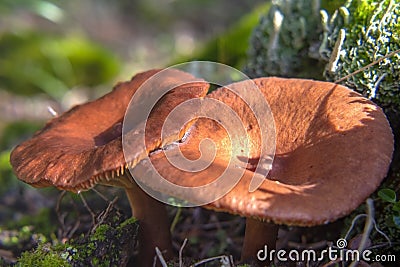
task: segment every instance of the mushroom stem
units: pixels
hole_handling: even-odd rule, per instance
[[[172,243],[171,234],[169,228],[169,223],[166,209],[164,204],[156,200],[141,189],[136,183],[133,183],[129,188],[125,188],[126,193],[132,209],[132,216],[139,220],[139,224],[140,226],[138,235],[139,245],[139,254],[137,259],[139,260],[141,266],[153,266],[154,256],[156,255],[155,248],[158,247],[163,254],[163,258],[168,259],[172,258]]]
[[[270,262],[269,255],[265,255],[264,251],[267,253],[275,248],[279,226],[275,224],[267,222],[252,218],[246,218],[246,225],[244,241],[242,249],[241,261],[245,261],[252,260],[259,264],[264,266],[266,263]],[[263,250],[262,257],[266,257],[266,261],[260,261],[257,256],[257,253],[261,250]],[[267,250],[264,249],[267,248]]]

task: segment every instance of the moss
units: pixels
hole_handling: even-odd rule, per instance
[[[271,76],[299,77],[318,78],[322,77],[321,69],[315,66],[319,64],[318,46],[319,42],[319,35],[322,31],[319,19],[319,0],[276,0],[270,10],[261,19],[258,26],[254,30],[251,39],[251,44],[248,53],[248,62],[245,71],[250,77]]]
[[[117,266],[122,265],[128,261],[133,252],[138,228],[137,220],[132,218],[125,220],[123,216],[117,212],[114,211],[103,219],[103,223],[94,227],[88,235],[79,238],[68,243],[69,249],[65,251],[65,255],[75,267],[84,266]]]
[[[129,218],[122,222],[117,228],[118,231],[121,232],[122,232],[123,229],[130,226],[134,225],[138,223],[137,219],[132,217],[133,218]]]
[[[81,236],[75,240],[71,240],[64,244],[56,244],[52,245],[43,238],[35,249],[29,252],[24,252],[19,259],[16,266],[70,266],[79,267],[94,266],[98,267],[107,266],[118,266],[126,264],[133,253],[138,227],[137,220],[132,218],[124,220],[124,216],[117,211],[113,211],[102,219],[103,223],[94,226],[89,234]],[[29,239],[32,235],[31,231],[32,227],[25,227],[23,232],[26,232]],[[20,242],[20,239],[10,239],[10,242]]]
[[[101,225],[99,225],[96,229],[94,233],[91,237],[91,240],[94,241],[105,241],[106,239],[106,235],[109,230],[110,232],[110,226],[105,224]]]
[[[58,266],[63,267],[67,267],[72,266],[68,261],[61,256],[61,253],[55,250],[51,247],[47,245],[40,244],[36,250],[29,252],[23,252],[16,265],[18,267],[31,267],[35,266],[48,267]]]
[[[338,80],[400,48],[400,3],[392,0],[379,1],[367,0],[349,0],[345,5],[338,9],[329,21],[325,21],[326,25],[325,30],[325,41],[322,48],[330,60],[327,66],[326,76],[328,80],[333,81]],[[398,52],[391,57],[383,60],[370,68],[343,81],[343,84],[361,93],[365,96],[372,99],[387,111],[400,111],[400,56]],[[343,38],[340,37],[342,31]]]

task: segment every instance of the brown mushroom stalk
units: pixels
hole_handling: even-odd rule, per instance
[[[19,179],[36,187],[54,186],[60,189],[76,192],[88,190],[98,184],[123,187],[127,194],[132,210],[133,215],[139,220],[139,262],[141,266],[152,266],[156,246],[164,253],[166,259],[172,256],[171,237],[169,231],[169,224],[164,205],[154,199],[141,190],[129,174],[128,167],[134,165],[153,151],[170,142],[178,141],[181,137],[174,135],[166,136],[166,140],[162,140],[161,133],[162,122],[171,110],[176,106],[188,99],[204,97],[208,90],[208,84],[185,72],[174,70],[164,73],[165,77],[157,86],[173,88],[158,101],[147,118],[138,124],[146,124],[145,148],[136,146],[133,154],[128,158],[124,156],[122,144],[122,134],[134,136],[137,125],[131,125],[124,134],[123,129],[123,120],[130,102],[137,90],[151,77],[157,74],[160,70],[152,70],[135,75],[130,81],[118,84],[111,92],[96,100],[75,107],[48,122],[42,130],[38,132],[30,139],[15,147],[11,154],[10,161],[14,171]]]
[[[241,261],[246,261],[252,259],[260,264],[265,264],[270,262],[269,259],[263,262],[259,262],[257,259],[258,252],[261,250],[264,251],[264,247],[266,246],[268,250],[267,251],[275,250],[278,233],[279,227],[280,226],[273,223],[269,223],[255,218],[246,218],[246,225],[245,234],[243,242],[242,252],[241,257]],[[263,255],[264,257],[267,255]]]
[[[147,194],[135,183],[131,183],[131,187],[125,189],[128,198],[132,208],[132,215],[140,221],[139,243],[141,241],[138,259],[141,264],[146,263],[150,263],[154,260],[155,248],[156,246],[162,251],[164,259],[171,259],[173,255],[171,239],[170,226],[166,210],[165,205]]]
[[[102,181],[99,183],[108,186],[114,186],[124,188],[132,212],[132,216],[140,222],[140,230],[138,234],[138,253],[135,259],[131,259],[129,266],[141,265],[144,264],[153,266],[155,252],[155,248],[158,247],[163,254],[164,259],[170,259],[173,257],[173,253],[170,229],[170,222],[169,222],[165,205],[150,196],[139,187],[134,180],[129,171],[124,169],[117,178],[116,180]]]

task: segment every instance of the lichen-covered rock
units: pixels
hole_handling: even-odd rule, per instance
[[[326,78],[331,81],[336,81],[393,52],[400,49],[400,2],[393,0],[376,1],[372,0],[349,0],[346,4],[338,9],[330,19],[324,14],[324,38],[320,51],[329,61],[326,67]],[[387,111],[400,112],[400,54],[396,53],[389,57],[355,75],[344,80],[343,84],[361,93],[374,101]]]
[[[250,47],[248,53],[248,63],[244,71],[251,77],[272,76],[291,77],[318,78],[322,78],[322,65],[318,68],[319,60],[318,50],[319,44],[319,38],[322,31],[319,15],[320,9],[320,0],[275,0],[268,13],[262,17],[259,24],[254,30],[251,39]]]

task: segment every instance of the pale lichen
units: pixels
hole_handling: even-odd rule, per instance
[[[336,81],[380,59],[378,63],[364,70],[357,74],[345,79],[342,83],[376,102],[387,111],[400,111],[400,53],[395,53],[390,57],[380,60],[384,57],[400,49],[400,3],[393,0],[378,1],[368,0],[350,0],[336,11],[328,21],[327,15],[323,15],[324,37],[320,50],[321,56],[329,61],[326,67],[325,75],[329,81]]]
[[[319,61],[319,57],[318,50],[320,33],[322,32],[319,15],[320,7],[320,0],[275,0],[268,13],[262,17],[258,26],[254,29],[248,54],[248,62],[245,71],[250,77],[271,76],[298,77],[303,77],[314,78],[323,76],[320,68],[316,67]]]

